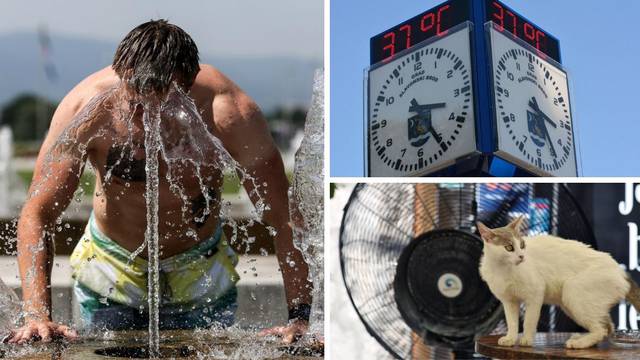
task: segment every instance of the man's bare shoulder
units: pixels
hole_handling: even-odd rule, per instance
[[[81,81],[72,89],[71,89],[60,103],[57,110],[61,110],[68,114],[77,114],[83,107],[89,103],[93,97],[107,90],[116,84],[119,80],[117,75],[111,68],[111,66],[108,66],[103,69],[99,70],[88,76]]]
[[[201,91],[208,91],[211,95],[226,94],[240,91],[237,85],[219,70],[212,65],[204,64],[200,64],[200,70],[197,75],[193,87]]]
[[[59,104],[52,120],[51,129],[54,133],[60,131],[73,121],[74,117],[81,112],[84,107],[97,95],[103,92],[116,84],[118,80],[117,76],[110,66],[94,73],[88,76],[75,86],[64,98]]]
[[[253,100],[237,86],[234,82],[213,66],[205,64],[200,64],[200,71],[192,88],[192,94],[196,97],[200,97],[205,94],[213,102],[214,116],[214,121],[219,125],[226,126],[230,122],[235,122],[244,120],[253,116],[259,109]]]
[[[75,86],[67,95],[64,99],[75,104],[78,108],[78,110],[88,103],[93,97],[114,86],[119,80],[117,75],[109,65],[103,69],[99,70],[88,76]]]

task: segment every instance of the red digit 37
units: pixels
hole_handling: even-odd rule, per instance
[[[498,2],[493,2],[493,6],[497,9],[493,12],[493,16],[502,32],[505,28],[505,10]],[[517,18],[514,13],[506,9],[506,15],[511,16],[511,25],[512,29],[511,30],[514,36],[517,36]]]
[[[405,31],[406,33],[406,46],[405,48],[407,49],[411,47],[411,25],[407,24],[399,28],[400,33],[401,32]]]
[[[448,30],[447,29],[443,30],[443,18],[446,11],[450,9],[451,5],[445,5],[438,9],[436,13],[429,13],[423,16],[420,23],[420,30],[423,32],[427,32],[433,29],[434,25],[436,28],[436,35],[441,36],[447,34]],[[396,32],[392,31],[384,35],[383,38],[389,42],[383,47],[383,51],[387,52],[387,56],[382,61],[388,61],[398,52],[396,40]],[[405,40],[405,47],[400,46],[399,44],[400,50],[409,49],[412,45],[412,27],[410,24],[406,24],[398,28],[398,35],[402,35],[404,32]]]
[[[496,8],[497,12],[494,11],[493,16],[497,21],[495,21],[498,26],[500,27],[500,31],[504,29],[504,9],[501,5],[496,2],[493,2],[493,6]]]
[[[389,51],[389,55],[383,59],[383,61],[387,61],[388,60],[394,56],[396,51],[395,48],[395,32],[391,32],[384,35],[384,39],[388,39],[391,41],[387,45],[383,47],[383,51]]]

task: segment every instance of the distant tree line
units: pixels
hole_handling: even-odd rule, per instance
[[[299,128],[303,127],[306,119],[307,109],[303,107],[297,107],[289,108],[281,107],[277,107],[272,111],[264,115],[268,121],[273,121],[278,120],[290,122],[294,127]]]
[[[5,105],[0,114],[0,125],[8,125],[11,127],[15,141],[27,142],[36,141],[41,141],[44,137],[49,127],[53,115],[58,104],[50,101],[42,97],[32,94],[21,94]]]

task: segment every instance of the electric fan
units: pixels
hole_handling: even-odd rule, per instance
[[[502,227],[520,215],[525,216],[524,232],[529,235],[547,233],[596,245],[592,230],[583,212],[566,186],[553,184],[360,184],[355,187],[345,208],[340,231],[340,257],[344,281],[353,305],[368,331],[391,354],[401,359],[414,358],[470,357],[473,353],[474,340],[477,336],[505,330],[500,302],[493,296],[479,275],[478,267],[483,245],[476,229],[476,221],[481,221],[491,227]],[[552,307],[542,311],[539,331],[573,330],[576,326]]]

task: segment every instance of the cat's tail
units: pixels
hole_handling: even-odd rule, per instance
[[[630,288],[626,296],[626,301],[630,303],[638,310],[640,310],[640,286],[634,281],[630,275],[631,274],[627,274],[627,280],[630,285]]]

